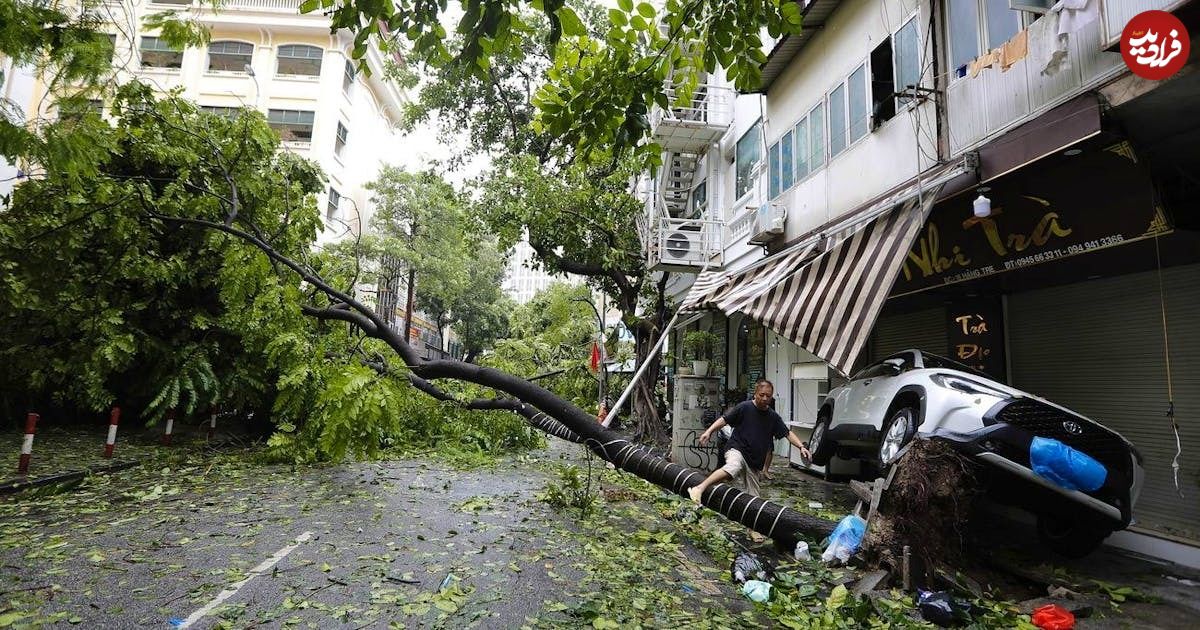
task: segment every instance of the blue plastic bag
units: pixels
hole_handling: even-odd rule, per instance
[[[840,521],[825,543],[826,547],[822,555],[822,561],[829,563],[836,559],[843,563],[847,562],[860,545],[866,530],[866,522],[861,518],[855,515],[848,515]]]
[[[763,603],[768,601],[772,586],[770,583],[756,580],[750,580],[745,583],[742,588],[742,592],[753,601]]]
[[[1052,438],[1034,437],[1030,447],[1030,460],[1032,469],[1036,474],[1053,482],[1061,487],[1071,490],[1095,491],[1103,485],[1108,474],[1104,465],[1088,455]]]

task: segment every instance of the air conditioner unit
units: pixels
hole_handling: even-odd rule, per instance
[[[749,240],[749,244],[765,245],[780,237],[784,234],[787,215],[787,207],[777,203],[766,203],[759,206],[750,232],[752,236]]]
[[[702,233],[697,231],[675,229],[668,233],[665,239],[662,254],[662,262],[669,264],[687,264],[702,265],[705,261],[705,254],[703,250]]]

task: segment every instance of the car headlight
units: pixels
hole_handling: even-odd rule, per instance
[[[1000,398],[1008,398],[1010,394],[985,384],[969,379],[954,375],[946,374],[932,374],[929,379],[940,386],[973,395],[985,395]]]

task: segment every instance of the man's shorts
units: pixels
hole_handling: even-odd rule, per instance
[[[725,465],[721,468],[727,473],[750,494],[758,496],[760,489],[759,476],[760,472],[752,469],[746,462],[742,453],[733,447],[725,451]]]

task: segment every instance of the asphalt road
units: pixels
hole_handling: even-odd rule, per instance
[[[177,462],[176,466],[145,466],[113,476],[93,478],[79,488],[52,496],[0,498],[0,627],[8,614],[13,626],[47,623],[88,628],[243,627],[385,628],[392,627],[516,627],[550,618],[545,610],[557,611],[572,602],[572,588],[582,580],[581,549],[587,538],[562,535],[574,525],[571,512],[554,510],[536,498],[549,477],[547,461],[565,456],[561,448],[486,469],[459,471],[430,460],[363,463],[317,468],[252,465],[231,460]],[[683,595],[737,609],[747,606],[730,585],[713,580],[706,596],[687,588]]]

